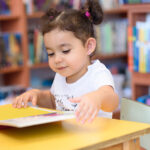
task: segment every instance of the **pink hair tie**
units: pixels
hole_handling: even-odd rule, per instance
[[[52,20],[54,16],[50,16],[49,19]]]
[[[91,16],[90,12],[88,11],[86,11],[85,14],[88,18]]]

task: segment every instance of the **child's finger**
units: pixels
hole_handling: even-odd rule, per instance
[[[85,106],[85,104],[84,103],[80,103],[77,108],[75,113],[77,117],[78,119],[81,111],[82,113],[82,111]]]
[[[95,111],[92,107],[91,109],[90,109],[87,111],[82,119],[81,123],[82,122],[83,125],[87,120],[89,120],[92,115]]]
[[[18,97],[16,97],[13,101],[12,105],[15,109],[16,108],[18,99]]]
[[[85,117],[89,109],[89,106],[85,105],[84,105],[78,115],[79,116],[77,116],[79,121],[83,120]]]
[[[97,115],[98,113],[98,111],[97,108],[89,119],[88,122],[91,123]]]
[[[35,107],[37,104],[37,97],[33,97],[32,99],[32,103]]]
[[[26,97],[26,99],[24,101],[24,108],[26,108],[28,104],[28,102],[32,99],[30,97]]]
[[[19,97],[21,98],[19,99],[17,104],[17,108],[21,108],[22,107],[23,97]]]

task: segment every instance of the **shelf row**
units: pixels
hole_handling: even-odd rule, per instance
[[[132,11],[134,11],[138,10],[138,12],[140,12],[139,9],[138,9],[140,6],[140,9],[143,13],[143,11],[147,12],[148,11],[149,13],[150,4],[134,4],[130,5],[126,4],[127,5],[123,5],[118,8],[110,9],[111,10],[106,10],[105,9],[104,14],[108,15],[107,14],[109,15],[116,14],[128,13],[128,10],[134,7],[134,10]],[[19,19],[19,15],[0,15],[0,21],[11,20]],[[43,14],[43,12],[36,12],[32,14],[27,14],[27,15],[26,17],[30,19],[31,18],[40,18]],[[142,9],[143,8],[145,9]]]
[[[111,55],[113,54],[107,55],[102,55],[104,56],[98,55],[96,55],[92,58],[95,59],[99,59],[103,61],[103,60],[107,60],[111,59],[120,58],[122,59],[127,57],[127,54],[125,53],[121,53],[123,54],[115,54]],[[14,67],[7,67],[0,69],[0,74],[5,74],[9,73],[22,71],[23,67],[24,66],[16,66]],[[36,64],[29,66],[28,65],[28,69],[35,69],[48,67],[48,63],[39,63],[41,64]]]

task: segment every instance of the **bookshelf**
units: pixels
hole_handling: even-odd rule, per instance
[[[135,100],[139,97],[145,95],[149,94],[148,93],[148,89],[150,85],[150,73],[131,72],[131,78],[132,94],[132,99]],[[135,26],[136,21],[145,21],[145,17],[147,13],[150,13],[150,4],[137,4],[132,6],[125,6],[128,7],[130,11],[129,12],[129,18],[128,16],[129,22],[129,26],[133,27],[134,26]]]
[[[2,31],[6,31],[9,32],[13,31],[17,31],[21,32],[23,38],[22,41],[23,62],[23,66],[17,67],[18,66],[14,67],[5,68],[0,70],[0,76],[2,76],[2,80],[4,81],[4,85],[11,85],[18,84],[26,87],[30,86],[30,78],[31,80],[30,72],[34,70],[35,69],[39,69],[48,68],[48,64],[46,63],[42,63],[29,66],[28,61],[29,56],[28,51],[28,20],[33,19],[39,19],[43,14],[43,12],[37,12],[30,14],[31,15],[25,13],[25,10],[24,5],[22,0],[14,0],[12,1],[11,2],[11,15],[7,16],[8,15],[0,15],[0,22]],[[118,15],[119,17],[123,17],[128,19],[129,26],[133,26],[137,20],[143,21],[145,19],[145,15],[150,12],[150,4],[133,4],[131,5],[123,5],[118,8],[107,10],[104,12],[106,16],[113,16]],[[143,74],[134,72],[133,71],[131,75],[132,79],[132,94],[133,92],[132,98],[135,99],[140,96],[148,93],[148,87],[150,84],[150,74]],[[122,53],[120,54],[116,54],[102,55],[96,54],[94,58],[102,60],[119,59],[127,60],[128,53]],[[147,78],[147,82],[143,80]]]
[[[36,12],[29,15],[30,14],[26,14],[24,4],[22,0],[12,0],[11,3],[10,10],[11,8],[11,15],[0,15],[0,18],[1,30],[5,32],[20,32],[22,35],[22,42],[23,62],[23,66],[8,67],[6,68],[0,69],[0,75],[3,81],[4,85],[14,85],[18,84],[23,86],[26,87],[30,86],[31,72],[32,71],[35,69],[49,68],[47,63],[36,64],[34,65],[29,65],[28,62],[29,57],[28,48],[28,20],[33,19],[39,19],[43,14],[43,12]],[[127,59],[127,54],[125,53],[121,54],[117,54],[105,55],[96,55],[95,58],[105,60],[121,58],[122,59]],[[113,15],[117,14],[121,15],[123,14],[127,14],[128,11],[127,8],[117,8],[119,9],[114,9],[106,11],[106,15]]]
[[[24,86],[29,86],[29,71],[27,63],[28,57],[28,53],[27,48],[28,50],[27,32],[27,25],[25,15],[24,5],[22,0],[12,0],[14,1],[10,1],[10,8],[11,14],[9,15],[0,15],[0,23],[2,32],[20,32],[22,36],[22,46],[23,62],[23,66],[19,67],[15,66],[16,67],[10,67],[1,69],[0,71],[0,75],[3,81],[4,85],[16,85],[16,84]]]

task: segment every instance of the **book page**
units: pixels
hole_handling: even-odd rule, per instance
[[[30,126],[47,123],[68,119],[74,118],[74,114],[72,113],[65,113],[60,111],[48,109],[42,108],[33,107],[21,108],[13,108],[11,104],[6,104],[8,105],[4,105],[0,106],[0,125],[12,126],[13,127],[18,127],[18,128]]]

